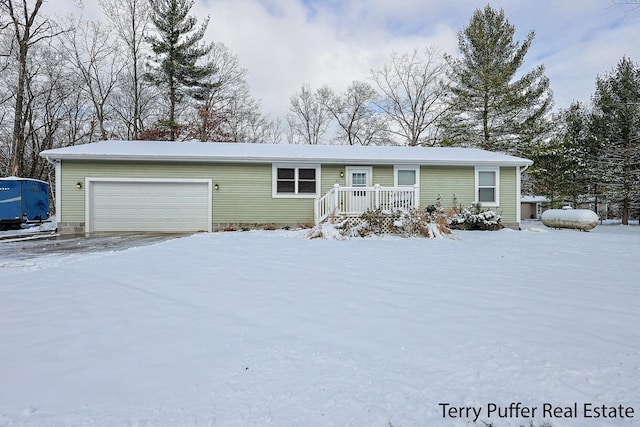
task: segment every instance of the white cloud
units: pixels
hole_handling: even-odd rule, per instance
[[[368,78],[370,69],[382,67],[393,51],[404,52],[434,44],[450,54],[457,54],[456,32],[468,23],[475,9],[484,7],[488,2],[476,0],[444,1],[434,0],[356,0],[348,2],[341,0],[197,0],[192,13],[201,20],[209,13],[211,18],[207,35],[211,41],[223,42],[232,49],[249,72],[248,79],[255,97],[262,100],[265,111],[281,117],[287,112],[289,99],[305,82],[316,88],[326,83],[337,90],[343,90],[352,80]],[[516,28],[516,38],[522,40],[530,30],[536,30],[536,38],[527,58],[526,69],[544,62],[554,93],[557,107],[567,107],[573,99],[587,101],[593,92],[596,76],[611,70],[624,55],[640,63],[640,46],[637,42],[637,30],[640,11],[630,12],[622,6],[600,0],[584,0],[580,2],[525,2],[514,0],[491,1],[493,8],[504,8],[506,16]],[[78,13],[77,1],[67,0],[60,3],[51,1],[45,7],[60,13],[66,9]],[[83,0],[85,17],[101,16],[96,0]]]
[[[392,51],[406,51],[431,45],[455,45],[455,30],[443,25],[434,26],[429,35],[390,35],[381,22],[385,9],[374,9],[366,15],[369,23],[351,21],[349,17],[361,14],[355,9],[337,11],[346,15],[337,16],[334,8],[317,8],[312,15],[300,2],[294,0],[280,1],[279,13],[273,14],[262,2],[225,0],[213,3],[209,10],[212,15],[209,34],[215,39],[227,44],[239,56],[240,60],[249,70],[249,80],[256,96],[262,99],[265,109],[281,116],[287,112],[289,99],[304,83],[316,88],[326,83],[337,90],[344,90],[352,80],[368,79],[371,69],[380,67],[388,60]]]

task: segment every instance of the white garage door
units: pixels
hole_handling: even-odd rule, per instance
[[[118,231],[169,232],[211,231],[211,180],[119,180],[95,179],[87,178],[87,219],[86,229],[90,232],[107,232]]]

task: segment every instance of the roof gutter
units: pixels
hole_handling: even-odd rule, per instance
[[[406,164],[415,164],[429,166],[467,166],[490,165],[517,166],[527,168],[532,162],[510,162],[486,160],[423,160],[412,158],[399,158],[382,160],[378,158],[344,158],[338,159],[299,157],[237,157],[233,156],[225,157],[185,156],[166,156],[119,154],[106,155],[100,154],[85,154],[81,155],[62,155],[55,158],[56,162],[62,160],[125,161],[190,162],[211,163],[215,162],[228,163],[310,163],[333,164],[366,164],[383,165]],[[46,154],[45,159],[52,164],[50,157]]]
[[[55,167],[57,163],[59,163],[60,160],[59,159],[55,160],[51,160],[50,156],[41,156],[44,157],[46,161],[50,164]]]

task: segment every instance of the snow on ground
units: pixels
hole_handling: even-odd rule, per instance
[[[486,412],[491,404],[508,407],[512,402],[535,408],[535,426],[545,419],[553,426],[640,426],[640,265],[638,261],[640,226],[599,226],[591,232],[546,229],[541,223],[531,223],[526,231],[458,232],[455,240],[406,239],[391,237],[338,241],[303,239],[304,231],[265,231],[201,234],[117,252],[51,255],[25,260],[0,259],[0,426],[418,426],[528,426],[532,419],[516,414],[502,418]],[[633,418],[585,418],[584,404],[634,408]],[[478,419],[444,417],[441,403],[482,410]],[[556,405],[573,418],[542,417],[543,404]],[[576,403],[578,414],[566,412]]]
[[[19,228],[14,230],[4,230],[0,231],[0,238],[6,238],[14,236],[19,237],[22,235],[27,234],[41,232],[52,232],[56,231],[57,225],[57,221],[55,216],[51,216],[47,221],[40,224],[33,224],[23,225]]]

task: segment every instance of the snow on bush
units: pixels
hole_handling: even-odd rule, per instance
[[[405,208],[390,210],[384,210],[380,208],[366,210],[360,217],[360,221],[351,221],[346,218],[338,219],[334,215],[325,223],[316,226],[307,233],[306,237],[311,239],[316,238],[335,240],[343,240],[353,237],[366,237],[372,235],[381,235],[386,233],[395,234],[405,237],[414,237],[437,238],[453,237],[452,229],[469,230],[497,230],[503,228],[501,224],[501,217],[494,211],[482,211],[478,205],[474,205],[445,213],[438,198],[436,204],[425,207]]]
[[[443,238],[452,235],[451,231],[447,226],[446,216],[441,208],[433,206],[422,208],[400,209],[390,211],[386,211],[381,209],[368,210],[359,217],[364,221],[350,232],[363,237],[372,234],[378,235],[387,230],[393,234],[397,234],[406,237]]]
[[[330,240],[346,240],[348,237],[344,233],[344,228],[346,221],[344,219],[338,222],[335,217],[331,217],[328,221],[315,226],[309,230],[306,234],[306,238],[310,239],[314,239],[319,238]]]
[[[501,221],[501,216],[494,211],[488,210],[482,211],[479,204],[473,204],[468,207],[458,210],[451,214],[448,220],[448,224],[450,228],[464,230],[497,230],[503,228]]]
[[[405,237],[414,237],[443,238],[452,235],[451,231],[447,226],[447,220],[446,216],[442,210],[434,206],[430,206],[426,208],[414,208],[406,210],[400,210],[399,218],[394,221],[393,225],[396,229],[397,233]]]
[[[375,209],[368,209],[359,217],[362,221],[361,223],[353,227],[349,232],[349,234],[365,237],[371,234],[378,235],[383,234],[388,225],[399,217],[400,213],[399,211],[394,211],[384,210],[379,207]]]
[[[338,224],[335,224],[331,222],[327,222],[318,225],[309,230],[306,235],[307,238],[310,239],[320,238],[330,240],[345,240],[349,238],[343,234],[340,227],[342,223]]]

